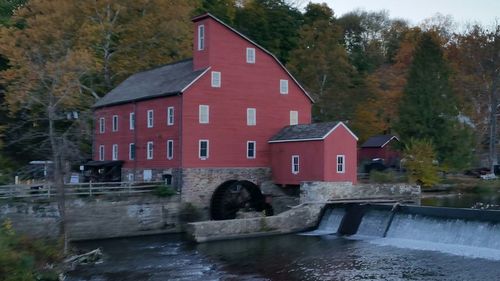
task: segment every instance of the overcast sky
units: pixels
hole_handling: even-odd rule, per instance
[[[468,22],[478,22],[483,25],[490,26],[494,24],[496,19],[500,20],[500,0],[312,0],[312,2],[319,3],[326,2],[330,8],[334,10],[336,17],[338,17],[357,8],[361,8],[368,11],[388,10],[391,18],[401,18],[409,20],[410,24],[419,24],[422,20],[430,17],[439,12],[444,15],[451,15],[460,26]]]

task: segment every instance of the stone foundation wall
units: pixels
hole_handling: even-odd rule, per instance
[[[198,207],[203,209],[208,210],[213,192],[223,183],[229,180],[246,180],[258,185],[271,179],[271,172],[270,168],[185,168],[183,172],[181,196],[182,202],[189,202]]]
[[[168,198],[161,198],[150,195],[142,195],[137,197],[109,198],[82,198],[66,199],[67,227],[70,240],[81,240],[143,235],[148,234],[181,232],[179,219],[180,205],[179,195]],[[58,236],[60,215],[56,202],[42,201],[35,202],[2,202],[0,206],[0,222],[10,218],[14,228],[18,233],[36,237],[43,237],[54,238]]]
[[[354,185],[349,182],[303,182],[300,187],[300,203],[313,202],[325,202],[329,200],[342,199],[373,199],[382,198],[386,199],[393,198],[402,198],[415,199],[419,197],[421,191],[420,187],[402,183],[394,184],[358,184]]]

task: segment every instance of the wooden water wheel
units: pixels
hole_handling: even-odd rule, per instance
[[[256,211],[260,212],[264,209],[265,201],[260,189],[254,184],[248,181],[230,180],[219,186],[215,191],[212,197],[210,210],[212,219],[217,220],[234,219],[239,210]]]

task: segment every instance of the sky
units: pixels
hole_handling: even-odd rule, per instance
[[[451,15],[461,28],[468,22],[473,23],[478,22],[485,26],[492,26],[497,18],[500,23],[500,0],[313,0],[310,2],[319,3],[326,2],[330,8],[334,10],[336,17],[338,17],[357,8],[361,8],[368,11],[373,11],[388,10],[390,18],[400,18],[409,20],[410,24],[415,25],[419,24],[424,19],[431,17],[437,13],[445,15]]]

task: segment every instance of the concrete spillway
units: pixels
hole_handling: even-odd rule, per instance
[[[500,260],[500,211],[491,211],[427,207],[403,206],[396,207],[379,205],[329,205],[324,212],[317,230],[309,233],[309,235],[321,235],[334,233],[345,236],[351,239],[360,239],[381,245],[427,250],[435,250],[453,254]]]

